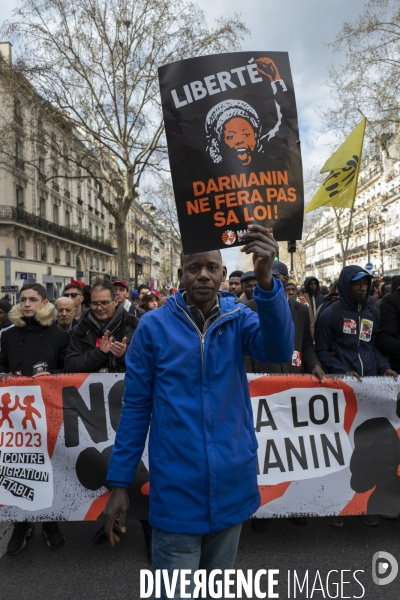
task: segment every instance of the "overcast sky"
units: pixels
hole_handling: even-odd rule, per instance
[[[351,21],[363,11],[365,0],[336,0],[332,2],[324,0],[244,0],[197,0],[198,5],[206,12],[210,25],[217,16],[229,16],[239,12],[251,34],[243,43],[243,50],[287,51],[289,55],[297,102],[303,163],[305,173],[314,166],[321,167],[330,153],[329,144],[330,140],[317,136],[320,125],[317,109],[328,101],[328,90],[326,86],[327,70],[332,63],[339,65],[343,58],[334,53],[325,44],[333,41],[344,21]],[[0,0],[0,21],[9,17],[12,9],[17,3],[13,0]],[[236,249],[224,250],[224,257],[227,261],[228,272],[234,268],[238,254]]]

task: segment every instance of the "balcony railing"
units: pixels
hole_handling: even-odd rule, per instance
[[[129,258],[135,260],[135,262],[141,263],[146,262],[150,262],[150,257],[144,257],[138,254],[137,255],[133,252],[132,252],[130,253],[129,254]]]
[[[334,258],[332,255],[331,257],[325,258],[315,262],[315,267],[319,267],[325,265],[327,265],[333,263],[334,259]]]
[[[59,192],[60,186],[59,188],[59,184],[54,181],[53,181],[52,185],[52,189],[57,192]]]
[[[110,255],[114,253],[111,246],[105,243],[94,239],[89,236],[82,234],[71,229],[46,220],[26,211],[9,206],[0,206],[0,219],[13,221],[55,236],[69,240],[78,244],[84,245],[105,252]]]
[[[44,173],[40,172],[38,174],[38,178],[39,182],[43,183],[44,185],[46,182],[46,178]]]
[[[70,191],[68,189],[64,189],[64,195],[66,198],[70,198]]]

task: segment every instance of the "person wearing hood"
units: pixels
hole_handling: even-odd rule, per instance
[[[398,372],[400,371],[400,276],[394,276],[391,286],[392,292],[383,297],[380,309],[381,320],[380,329],[377,339],[377,347],[383,354],[387,356],[392,369]]]
[[[9,313],[11,309],[11,305],[6,299],[1,299],[0,302],[0,353],[1,351],[1,337],[4,331],[14,326],[9,319],[8,313]]]
[[[320,284],[318,278],[311,276],[306,278],[304,285],[304,293],[308,294],[310,301],[311,306],[314,316],[319,306],[324,302],[324,295],[320,293]]]
[[[329,374],[345,374],[353,376],[361,382],[363,377],[383,375],[392,377],[397,381],[397,373],[391,369],[390,364],[380,353],[376,347],[376,338],[380,323],[379,311],[368,300],[372,277],[367,271],[356,265],[346,266],[341,272],[337,285],[339,296],[339,301],[333,303],[320,313],[315,333],[316,350],[318,357]],[[339,527],[343,525],[343,517],[334,516],[327,519],[332,526]],[[369,525],[378,525],[377,517],[367,515],[362,517],[363,522]]]
[[[16,373],[29,377],[37,377],[49,374],[53,371],[63,370],[65,353],[69,342],[69,334],[54,323],[56,311],[55,307],[46,299],[46,289],[38,283],[31,283],[22,287],[20,294],[20,302],[9,311],[9,320],[15,326],[4,331],[1,341],[0,372],[5,373]],[[28,522],[14,523],[14,528],[7,547],[7,553],[14,555],[21,551],[25,546],[34,529],[33,523]],[[47,541],[48,546],[53,549],[61,547],[66,539],[55,521],[42,524],[42,532]]]
[[[125,353],[138,323],[138,319],[126,311],[123,305],[119,304],[116,290],[113,284],[106,280],[97,280],[91,288],[91,307],[72,331],[70,343],[66,356],[65,367],[68,372],[94,373],[98,372],[125,373]]]

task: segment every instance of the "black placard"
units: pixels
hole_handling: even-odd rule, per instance
[[[301,239],[304,203],[302,170],[296,104],[288,54],[283,52],[238,52],[183,60],[159,68],[160,87],[172,177],[184,252],[187,254],[241,244],[236,234],[247,229],[248,225],[258,223],[270,228],[278,241]]]

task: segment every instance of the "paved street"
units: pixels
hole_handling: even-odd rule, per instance
[[[363,597],[369,600],[399,600],[399,579],[386,586],[373,585],[371,574],[371,563],[373,554],[382,549],[400,559],[400,520],[393,522],[382,520],[377,528],[371,528],[363,524],[358,517],[347,518],[343,529],[332,529],[323,518],[311,519],[306,527],[299,527],[286,520],[270,521],[266,530],[260,534],[254,533],[248,521],[244,526],[236,565],[237,569],[280,569],[278,590],[280,598],[288,598],[287,587],[287,571],[296,569],[300,581],[304,578],[305,570],[309,570],[309,594],[291,592],[290,598],[330,598],[325,588],[325,597],[321,591],[310,592],[318,569],[325,587],[326,576],[331,569],[365,570],[357,576],[366,589],[364,597],[361,588],[354,580],[351,573],[345,573],[344,580],[354,582],[344,586],[342,596],[333,586],[329,589],[330,597]],[[140,524],[132,520],[123,542],[113,550],[106,545],[92,546],[90,539],[96,528],[96,523],[65,523],[62,528],[67,538],[65,546],[57,551],[49,550],[40,533],[40,526],[36,526],[36,532],[24,551],[14,557],[3,555],[0,560],[1,599],[15,600],[130,600],[139,598],[139,569],[149,569]],[[2,538],[3,525],[0,529],[0,553],[4,552],[6,536]]]

